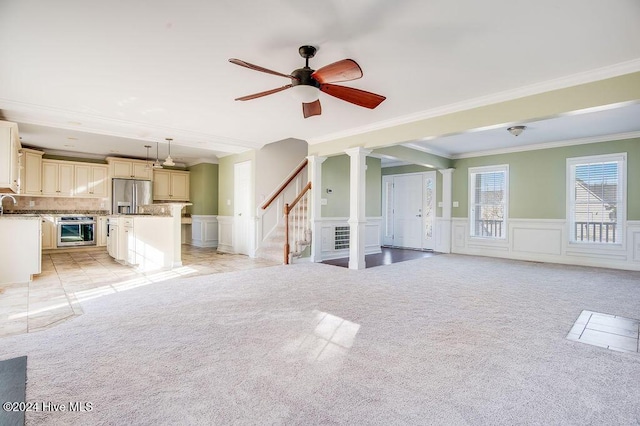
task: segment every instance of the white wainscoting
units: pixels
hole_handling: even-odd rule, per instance
[[[218,247],[218,235],[219,233],[217,216],[213,215],[192,215],[191,234],[191,244],[198,247]]]
[[[334,244],[335,228],[338,226],[344,226],[349,227],[348,221],[348,217],[332,217],[330,218],[321,218],[321,232],[322,252],[321,257],[323,261],[328,260],[349,257],[349,249],[336,249]],[[381,235],[382,217],[366,217],[367,222],[365,226],[365,255],[372,254],[381,253]]]
[[[234,253],[234,240],[233,242],[234,228],[233,226],[234,222],[234,216],[217,216],[218,228],[218,251],[228,253]]]
[[[503,240],[496,240],[485,238],[477,238],[469,236],[469,222],[467,218],[452,218],[452,253],[476,255],[533,261],[634,270],[640,270],[640,221],[627,221],[624,241],[620,244],[614,245],[606,245],[583,243],[569,243],[566,220],[544,219],[509,219],[507,238]]]
[[[435,217],[434,227],[435,245],[434,250],[435,252],[446,253],[451,253],[451,234],[452,236],[451,227],[452,219],[444,219],[441,217]]]

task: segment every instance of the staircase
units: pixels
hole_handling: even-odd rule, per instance
[[[305,159],[283,182],[272,194],[260,208],[258,215],[258,236],[257,240],[258,246],[256,253],[257,257],[289,264],[302,257],[308,257],[312,237],[309,219],[309,208],[311,183],[307,181],[307,160]]]

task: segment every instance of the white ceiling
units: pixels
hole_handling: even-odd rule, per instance
[[[507,131],[508,125],[487,129],[476,129],[463,133],[407,143],[406,146],[451,158],[485,154],[498,151],[505,152],[529,149],[533,146],[543,147],[558,144],[586,143],[598,141],[603,137],[608,135],[640,137],[640,103],[632,103],[605,109],[600,109],[596,111],[587,111],[530,122],[521,122],[516,124],[527,126],[521,135],[515,136]]]
[[[347,1],[272,0],[245,2],[235,0],[129,1],[90,2],[83,0],[38,1],[34,0],[5,0],[0,3],[0,110],[4,119],[19,122],[23,143],[48,149],[108,155],[113,151],[144,158],[144,144],[161,142],[160,157],[166,156],[165,137],[173,137],[172,155],[187,163],[203,158],[213,159],[291,137],[313,142],[442,107],[571,76],[603,75],[603,69],[640,70],[640,2],[634,0],[607,2],[577,0],[521,2],[509,0],[429,0],[353,0]],[[237,58],[287,74],[305,63],[296,50],[305,43],[320,48],[310,67],[317,68],[347,57],[358,61],[365,76],[346,85],[388,96],[376,110],[367,110],[321,93],[323,115],[303,120],[301,106],[286,91],[247,102],[235,102],[233,98],[286,85],[289,80],[229,64],[228,58]],[[476,151],[479,145],[492,149],[498,147],[497,139],[468,145],[461,134],[459,140],[420,142],[449,154]],[[575,138],[575,133],[553,133],[553,128],[538,128],[532,124],[518,142],[543,131],[546,139]]]

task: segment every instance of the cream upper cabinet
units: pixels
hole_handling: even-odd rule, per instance
[[[22,152],[21,163],[22,164],[20,184],[20,193],[26,195],[42,195],[42,157],[44,153],[40,151],[24,148],[20,151]]]
[[[131,178],[148,180],[152,180],[152,169],[146,166],[149,164],[144,160],[122,159],[124,158],[107,157],[107,161],[111,168],[111,177],[116,178]]]
[[[50,196],[72,196],[75,188],[74,171],[74,164],[72,163],[62,161],[43,159],[42,162],[42,194]]]
[[[165,170],[154,170],[153,198],[154,200],[189,201],[189,171]]]
[[[153,172],[147,162],[139,162],[135,161],[132,163],[133,177],[139,179],[151,180]]]
[[[83,165],[75,164],[75,195],[83,197],[95,197],[106,198],[108,195],[108,167],[103,165],[81,164]]]
[[[189,201],[189,172],[171,172],[171,199],[176,200]]]
[[[153,191],[153,200],[169,200],[171,193],[171,176],[169,170],[154,170]]]
[[[17,124],[0,120],[0,192],[19,192],[20,168],[19,152],[21,147],[18,132]]]

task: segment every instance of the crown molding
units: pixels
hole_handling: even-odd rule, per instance
[[[475,98],[391,119],[319,137],[308,139],[308,143],[312,145],[348,137],[427,119],[472,109],[498,103],[526,97],[543,93],[616,77],[640,71],[640,58],[558,78],[488,95]]]
[[[580,145],[629,139],[636,138],[640,138],[640,131],[631,132],[598,136],[560,141],[534,144],[508,148],[473,152],[469,152],[452,156],[451,159],[460,159],[496,155],[513,153],[530,151]]]

